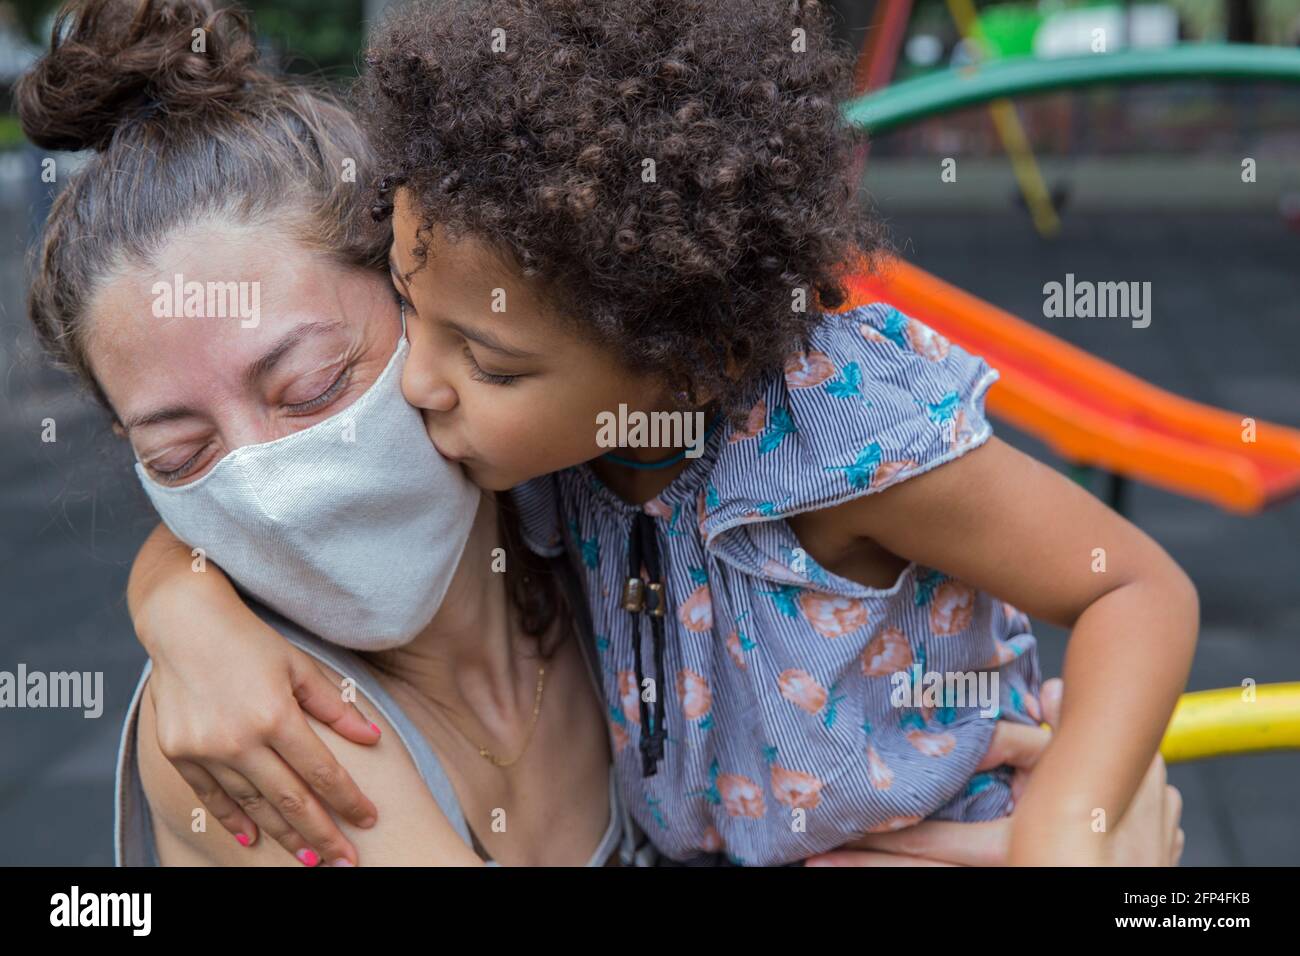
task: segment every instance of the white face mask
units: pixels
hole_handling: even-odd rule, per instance
[[[139,461],[134,468],[165,525],[181,540],[204,551],[233,581],[260,601],[323,639],[358,650],[380,650],[408,643],[432,620],[456,571],[482,495],[458,467],[439,456],[428,437],[420,412],[405,401],[399,384],[409,347],[403,314],[403,336],[383,373],[356,402],[322,422],[274,441],[234,449],[194,483],[170,488],[154,482]]]

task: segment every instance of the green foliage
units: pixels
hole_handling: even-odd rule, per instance
[[[16,13],[18,24],[30,39],[42,42],[48,41],[48,36],[45,32],[46,19],[59,5],[48,0],[7,0],[7,4]]]
[[[310,72],[323,71],[330,75],[354,74],[363,42],[363,0],[336,0],[324,4],[317,0],[255,0],[244,5],[252,12],[253,21],[262,40],[272,46],[283,59],[283,66],[294,72]]]
[[[0,114],[0,150],[20,147],[24,139],[17,117],[9,114]]]

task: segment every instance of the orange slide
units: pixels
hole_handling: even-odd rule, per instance
[[[848,279],[849,308],[880,300],[930,326],[964,348],[985,357],[1002,375],[986,399],[990,411],[1050,446],[1061,457],[1073,463],[1095,466],[1241,513],[1253,513],[1300,491],[1300,431],[1202,405],[1170,394],[904,261],[894,260],[878,275],[857,274]]]

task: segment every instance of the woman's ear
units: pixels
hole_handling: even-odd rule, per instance
[[[115,417],[111,424],[111,428],[113,432],[118,438],[125,439],[127,438],[127,431]]]

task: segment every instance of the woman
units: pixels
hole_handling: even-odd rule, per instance
[[[330,99],[260,73],[245,22],[200,2],[140,3],[131,14],[109,0],[89,0],[69,7],[55,27],[53,49],[17,91],[24,129],[41,147],[98,151],[52,209],[31,294],[31,314],[45,347],[83,378],[135,450],[146,491],[172,528],[195,546],[195,572],[216,561],[248,594],[291,615],[300,627],[266,609],[260,616],[288,639],[247,660],[213,662],[229,669],[231,698],[286,668],[296,691],[261,727],[226,727],[218,719],[223,701],[190,700],[160,657],[144,673],[124,730],[119,767],[119,863],[262,865],[479,863],[593,865],[647,861],[643,839],[618,805],[592,669],[591,638],[560,597],[568,579],[521,548],[511,514],[434,453],[415,412],[399,400],[405,324],[381,270],[390,237],[369,220],[364,188],[368,151],[350,115]],[[955,862],[999,862],[1007,821],[914,830],[911,848],[884,836],[862,845]],[[1177,807],[1157,764],[1131,818],[1142,826],[1129,862],[1168,863],[1177,854]],[[986,761],[1030,767],[1045,736],[1028,727],[1002,727]],[[351,780],[385,794],[382,817]],[[153,607],[132,604],[145,643]],[[194,793],[226,829],[205,826]],[[311,794],[315,789],[346,822],[337,824]],[[187,585],[168,587],[168,600],[183,607]],[[370,747],[382,734],[402,745]],[[258,824],[277,840],[257,841]],[[322,723],[340,733],[316,737]]]

